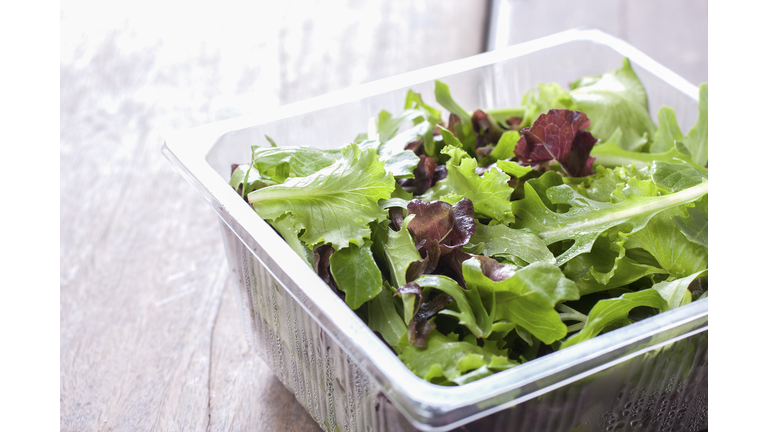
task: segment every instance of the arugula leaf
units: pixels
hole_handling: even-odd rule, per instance
[[[554,308],[559,302],[579,299],[578,289],[573,281],[568,280],[556,266],[541,262],[534,263],[514,273],[511,277],[498,281],[492,280],[484,274],[481,263],[476,257],[463,262],[463,274],[468,288],[477,289],[483,304],[495,305],[494,320],[506,320],[528,331],[547,345],[566,336],[566,328]]]
[[[476,224],[475,232],[470,241],[474,244],[483,244],[482,255],[503,258],[516,263],[518,258],[523,260],[525,264],[539,262],[555,263],[555,258],[544,242],[535,234],[508,227],[504,225],[490,225]]]
[[[376,152],[370,149],[362,151],[353,143],[342,149],[342,158],[332,164],[306,177],[289,178],[283,184],[270,186],[248,193],[248,199],[258,214],[264,219],[273,220],[286,213],[293,214],[296,226],[306,230],[300,239],[311,246],[324,242],[331,243],[336,250],[344,249],[351,243],[362,245],[363,239],[370,237],[369,222],[386,220],[386,212],[378,206],[379,199],[388,199],[396,186],[392,174],[385,172],[383,163],[379,161]]]
[[[666,311],[668,307],[667,301],[661,296],[657,290],[651,288],[642,291],[627,293],[618,298],[602,300],[598,301],[590,311],[584,326],[580,331],[564,341],[560,348],[560,350],[592,338],[596,336],[609,326],[628,322],[628,315],[631,310],[637,307],[644,306]]]
[[[345,248],[334,252],[330,258],[330,270],[339,289],[345,293],[345,301],[351,309],[356,310],[366,302],[377,296],[381,292],[382,274],[375,262],[370,248],[371,242],[367,240],[362,247],[352,244]]]
[[[635,151],[640,149],[646,144],[648,136],[652,136],[656,132],[656,127],[649,115],[647,97],[644,87],[632,69],[628,59],[624,58],[622,67],[590,80],[583,80],[570,90],[570,95],[578,110],[584,112],[592,120],[590,130],[594,136],[601,139],[611,136],[617,128],[621,128],[623,133],[619,146],[626,150]]]
[[[547,188],[546,197],[554,204],[567,204],[571,206],[566,213],[555,213],[546,206],[529,181],[525,185],[525,199],[512,202],[512,211],[521,219],[518,223],[518,227],[532,230],[538,234],[547,245],[566,240],[573,240],[574,244],[557,257],[556,265],[561,265],[578,255],[589,251],[596,238],[608,228],[626,224],[632,228],[631,232],[635,232],[643,228],[651,217],[664,210],[694,201],[708,192],[708,184],[705,180],[700,185],[678,192],[662,196],[644,196],[636,194],[632,189],[626,191],[627,195],[619,203],[605,203],[588,199],[566,185]],[[640,181],[634,178],[628,181],[628,185],[636,185]]]

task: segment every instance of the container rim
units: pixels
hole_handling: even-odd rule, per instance
[[[293,251],[231,188],[205,159],[223,135],[236,131],[361,99],[489,65],[573,41],[588,41],[609,47],[693,99],[698,101],[698,88],[625,42],[598,30],[579,28],[469,57],[363,84],[268,110],[167,134],[162,151],[184,178],[188,181],[257,258],[316,321],[330,337],[374,379],[388,398],[413,425],[421,429],[439,431],[452,429],[494,412],[538,396],[578,377],[582,378],[608,366],[581,371],[577,366],[588,360],[605,359],[605,364],[633,357],[657,346],[672,343],[679,335],[659,341],[653,337],[686,324],[698,323],[696,332],[705,330],[708,317],[708,298],[633,324],[471,383],[455,387],[444,387],[426,382],[412,373],[324,283]],[[516,389],[553,374],[562,374],[563,379],[542,390],[513,396]],[[651,348],[629,349],[640,343]],[[628,349],[617,357],[617,350],[623,347]]]

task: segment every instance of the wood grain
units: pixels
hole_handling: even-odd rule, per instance
[[[216,216],[160,154],[164,130],[186,128],[298,100],[359,83],[475,54],[483,50],[485,3],[428,1],[402,2],[295,1],[278,6],[262,4],[246,10],[239,1],[225,1],[201,8],[175,2],[139,1],[125,6],[68,0],[61,3],[60,260],[60,420],[62,431],[207,430],[304,431],[320,428],[247,346],[226,274],[226,264]]]

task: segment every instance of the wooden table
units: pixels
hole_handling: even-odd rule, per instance
[[[165,132],[270,108],[371,80],[483,52],[491,2],[421,0],[395,3],[383,0],[358,4],[357,2],[294,1],[280,6],[261,4],[244,10],[241,2],[230,0],[195,9],[186,3],[145,1],[120,6],[68,0],[61,3],[60,428],[63,430],[264,430],[264,431],[320,430],[311,418],[261,361],[248,348],[227,274],[226,263],[215,215],[159,153]],[[603,29],[631,40],[638,30],[638,46],[658,47],[644,38],[639,30],[622,24],[633,9],[649,15],[648,8],[662,2],[644,2],[650,6],[640,7],[639,0],[620,2],[623,12],[594,12],[604,18]],[[579,15],[552,11],[559,18],[527,32],[534,20],[512,18],[516,25],[505,39],[514,43],[590,22],[573,22]],[[700,82],[702,51],[706,79],[706,1],[697,3],[699,16],[686,27],[700,29],[703,15],[704,40],[684,48],[698,66],[687,78]],[[533,2],[509,1],[503,5],[516,14],[533,7]],[[684,62],[668,65],[686,72]],[[579,2],[558,1],[558,7]]]

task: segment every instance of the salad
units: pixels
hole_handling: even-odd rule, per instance
[[[644,87],[626,58],[620,68],[598,76],[584,76],[565,88],[556,83],[540,84],[525,94],[519,107],[465,110],[441,81],[435,81],[434,103],[427,103],[421,95],[409,90],[401,113],[380,112],[352,142],[338,150],[320,150],[307,146],[279,147],[267,136],[270,146],[253,146],[251,163],[233,166],[230,185],[267,221],[305,262],[416,375],[438,385],[461,385],[568,347],[611,330],[707,296],[708,243],[707,83],[700,85],[698,122],[684,135],[671,108],[660,107],[657,124],[651,119]]]

